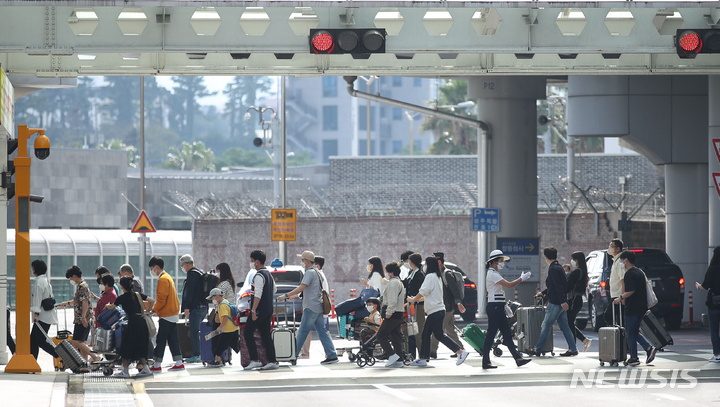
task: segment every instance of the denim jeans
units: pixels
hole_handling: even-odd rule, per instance
[[[644,315],[629,315],[625,314],[625,326],[627,334],[627,342],[631,359],[632,358],[637,358],[637,344],[641,345],[643,350],[647,350],[650,346],[646,339],[639,333],[640,326],[643,316]]]
[[[207,314],[207,307],[202,307],[197,309],[190,312],[189,321],[189,332],[193,357],[201,357],[200,338],[200,324]]]
[[[312,326],[317,332],[325,352],[326,357],[330,359],[335,359],[337,356],[332,340],[328,332],[325,328],[323,312],[317,313],[307,308],[305,310],[304,308],[300,326],[297,333],[297,340],[296,353],[298,357]]]
[[[182,357],[177,329],[177,324],[174,322],[170,322],[160,317],[159,322],[156,339],[156,346],[154,352],[156,364],[162,362],[166,345],[169,346],[174,361],[182,361]]]
[[[567,312],[559,305],[548,303],[540,334],[535,349],[539,351],[548,340],[553,323],[557,321],[560,329],[562,332],[571,351],[576,352],[577,349],[572,331],[569,326],[567,316]]]
[[[720,355],[720,332],[719,334],[720,326],[720,310],[708,309],[708,316],[710,328],[710,336],[713,349],[713,355]]]

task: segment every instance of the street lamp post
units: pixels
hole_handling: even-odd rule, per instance
[[[371,101],[368,99],[366,102],[366,119],[367,141],[367,156],[371,156]],[[372,83],[380,77],[372,75],[367,78],[360,76],[360,78],[366,81],[366,87],[367,93],[370,93]]]

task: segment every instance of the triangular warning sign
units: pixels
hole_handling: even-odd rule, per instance
[[[713,172],[712,174],[714,182],[715,187],[719,198],[720,198],[720,172]]]
[[[143,210],[140,214],[133,227],[130,233],[149,233],[156,232],[156,230],[145,211]]]
[[[720,138],[713,138],[712,141],[713,146],[717,157],[719,163],[720,161]]]

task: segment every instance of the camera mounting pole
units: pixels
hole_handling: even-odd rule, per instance
[[[16,313],[19,317],[16,322],[16,352],[5,368],[5,373],[26,373],[41,372],[41,368],[31,353],[30,346],[30,316],[30,272],[31,268],[30,259],[30,202],[39,200],[34,196],[30,194],[30,173],[31,159],[28,155],[28,141],[34,134],[40,133],[35,142],[35,153],[36,157],[43,160],[49,156],[50,144],[42,129],[32,129],[25,125],[18,125],[18,154],[14,161],[16,172],[15,201],[15,225],[16,233],[15,244],[16,274]]]

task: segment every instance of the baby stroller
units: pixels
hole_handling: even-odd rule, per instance
[[[378,333],[368,326],[377,326],[376,324],[370,323],[365,323],[365,326],[359,325],[353,329],[353,335],[357,335],[358,340],[360,341],[360,346],[340,349],[336,349],[339,356],[347,352],[350,362],[355,362],[359,367],[372,366],[376,363],[377,359],[383,352],[382,348],[376,339]],[[412,355],[408,353],[408,335],[406,334],[407,320],[407,314],[401,326],[402,346],[402,360],[405,365],[410,364],[413,360]]]

